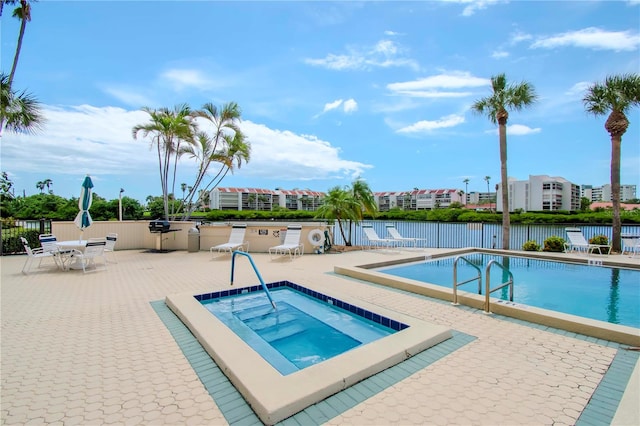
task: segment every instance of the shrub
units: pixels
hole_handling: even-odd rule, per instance
[[[529,240],[524,243],[522,247],[522,250],[527,251],[540,251],[541,248],[539,244],[534,240]]]
[[[558,236],[552,236],[545,239],[543,251],[548,252],[563,252],[565,247],[565,240]]]
[[[589,239],[589,243],[591,244],[602,245],[608,245],[609,243],[608,237],[604,235],[597,235]]]

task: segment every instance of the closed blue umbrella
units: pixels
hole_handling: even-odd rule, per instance
[[[82,183],[80,196],[78,205],[80,210],[74,221],[76,225],[81,230],[80,239],[81,241],[82,237],[82,231],[93,223],[89,211],[89,209],[92,203],[92,192],[93,184],[91,179],[89,175],[87,175]]]

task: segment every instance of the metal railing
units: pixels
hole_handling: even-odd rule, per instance
[[[254,262],[252,258],[248,253],[241,251],[236,251],[232,252],[231,267],[231,274],[230,285],[233,285],[234,274],[235,260],[236,255],[242,255],[247,257],[261,284],[261,285],[274,309],[276,309],[276,305],[272,298],[272,297]]]
[[[481,294],[482,288],[482,273],[480,268],[472,262],[466,258],[462,256],[457,256],[454,261],[453,266],[453,299],[452,304],[457,305],[459,304],[458,301],[457,287],[468,283],[473,281],[478,280],[478,294]],[[457,282],[457,264],[461,259],[478,271],[478,275],[475,277],[462,282]]]
[[[509,287],[509,301],[513,302],[513,286],[514,282],[513,275],[508,269],[494,259],[494,260],[489,261],[485,269],[486,274],[485,291],[485,304],[484,309],[485,313],[490,313],[490,294],[495,291],[499,290],[507,286]],[[490,269],[492,265],[495,265],[502,269],[504,272],[508,274],[509,278],[507,281],[492,289],[490,289]]]

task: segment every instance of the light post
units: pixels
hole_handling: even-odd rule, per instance
[[[122,194],[124,191],[123,187],[122,189],[121,187],[119,194],[119,221],[122,221]]]

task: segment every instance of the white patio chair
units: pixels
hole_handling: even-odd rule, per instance
[[[105,256],[110,253],[112,254],[108,257],[114,258],[112,253],[115,251],[115,245],[117,241],[118,235],[117,233],[108,233],[105,239],[106,241],[104,252],[105,250]],[[112,260],[113,263],[118,263],[114,260]]]
[[[386,224],[385,226],[388,233],[391,237],[391,239],[397,241],[398,243],[403,245],[408,244],[412,244],[414,248],[417,247],[418,240],[423,241],[427,239],[414,238],[412,237],[403,237],[395,227],[395,225],[391,224]]]
[[[21,272],[27,275],[35,259],[39,259],[38,267],[40,267],[43,259],[46,258],[52,258],[58,267],[58,265],[53,258],[54,254],[50,252],[45,252],[42,248],[38,248],[32,249],[25,237],[19,237],[27,254],[27,258]]]
[[[104,269],[107,270],[107,261],[105,255],[106,240],[102,239],[89,239],[83,251],[75,249],[74,248],[69,256],[69,260],[79,260],[85,274],[87,271],[87,267],[91,265],[97,270],[96,258],[102,258]]]
[[[249,242],[245,240],[246,224],[233,224],[232,227],[228,242],[214,246],[213,245],[210,249],[211,254],[215,251],[222,252],[227,252],[231,253],[235,250],[240,249],[243,251],[248,252],[249,246]]]
[[[287,226],[285,238],[282,244],[268,248],[269,253],[272,260],[276,256],[281,255],[283,256],[288,254],[291,260],[295,259],[296,257],[304,254],[304,245],[300,242],[302,226],[297,224],[292,224]]]
[[[579,228],[566,228],[565,231],[569,242],[565,244],[565,252],[584,252],[588,255],[596,251],[600,254],[610,254],[611,249],[611,245],[590,244],[586,239]],[[603,253],[603,248],[607,252]]]
[[[52,254],[54,261],[59,268],[63,270],[65,269],[65,256],[70,254],[71,250],[65,250],[61,249],[57,244],[57,237],[52,234],[40,234],[39,239],[43,252]]]
[[[640,236],[626,235],[622,235],[621,239],[622,243],[622,254],[632,255],[630,257],[635,257],[640,251]]]
[[[388,239],[384,238],[380,238],[374,229],[372,225],[368,224],[363,224],[362,227],[366,239],[370,244],[370,248],[381,248],[379,247],[388,248],[395,248],[399,244],[398,240]]]

